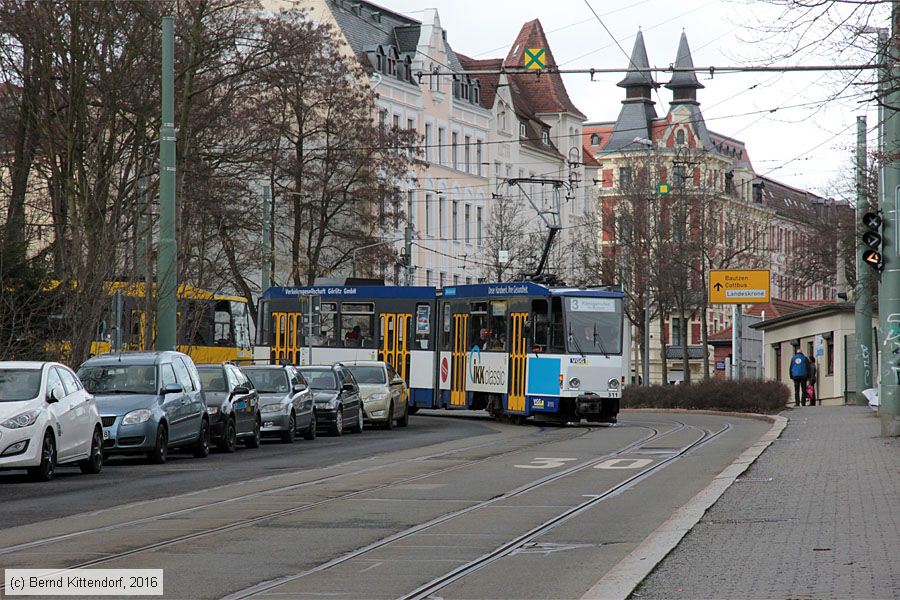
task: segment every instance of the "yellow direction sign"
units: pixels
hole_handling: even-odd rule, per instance
[[[709,303],[717,304],[767,303],[770,298],[770,270],[711,270],[709,278]]]
[[[525,67],[528,69],[543,69],[545,66],[545,48],[533,48],[525,50]]]

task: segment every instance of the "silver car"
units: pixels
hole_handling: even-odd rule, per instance
[[[353,361],[341,363],[352,373],[357,382],[363,402],[365,422],[373,424],[380,424],[388,429],[392,429],[395,423],[401,427],[407,427],[409,419],[408,402],[409,393],[406,384],[389,363],[381,361]]]
[[[240,368],[254,385],[259,397],[259,409],[262,420],[261,434],[266,435],[279,435],[283,443],[292,443],[298,433],[302,433],[303,437],[308,440],[316,439],[316,420],[313,395],[306,380],[296,367],[288,365],[272,365],[270,366],[249,366]]]

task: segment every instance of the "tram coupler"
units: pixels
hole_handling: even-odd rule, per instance
[[[591,422],[597,422],[616,423],[620,402],[619,398],[602,397],[592,392],[588,392],[577,396],[575,406],[576,414],[579,418],[583,418]]]

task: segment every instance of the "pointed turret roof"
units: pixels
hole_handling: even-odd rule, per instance
[[[705,87],[698,80],[694,71],[676,71],[665,87],[672,90],[684,88],[701,89]],[[675,63],[673,64],[677,68],[692,68],[694,67],[690,50],[686,34],[683,30],[680,40]]]
[[[640,86],[647,86],[656,87],[659,85],[653,80],[651,72],[642,72],[635,69],[645,69],[649,68],[649,62],[644,42],[642,31],[638,29],[628,67],[629,69],[624,79],[616,85],[626,88]]]
[[[510,75],[510,79],[515,79],[516,83],[528,96],[535,113],[551,113],[568,112],[582,119],[587,118],[574,104],[570,99],[560,73],[543,73],[539,76],[530,73]],[[546,67],[555,67],[556,63],[545,33],[539,19],[535,19],[524,24],[504,62],[505,67],[524,67],[525,49],[544,48],[544,63]]]

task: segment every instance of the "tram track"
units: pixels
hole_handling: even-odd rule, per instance
[[[650,442],[665,438],[689,427],[685,423],[675,421],[661,424],[666,425],[675,425],[673,429],[662,433],[657,429],[641,423],[640,427],[650,429],[652,433],[617,450],[534,480],[501,494],[475,504],[434,518],[430,520],[393,534],[362,547],[344,554],[310,569],[294,574],[262,582],[226,596],[221,600],[241,600],[254,597],[286,584],[332,568],[371,552],[457,518],[521,495],[576,473],[583,471],[612,458],[633,452],[638,448]],[[604,498],[625,485],[621,484],[604,494]],[[592,506],[600,500],[596,498],[588,504]],[[695,447],[698,442],[693,442],[688,448]],[[716,435],[728,429],[728,425]]]
[[[212,527],[134,548],[65,567],[59,568],[59,572],[70,569],[92,567],[123,558],[254,525],[267,521],[315,509],[325,505],[347,500],[370,492],[379,491],[421,480],[536,448],[546,444],[582,438],[595,431],[595,427],[586,427],[571,437],[544,439],[529,443],[503,453],[472,460],[397,480],[341,494],[315,502],[258,515],[216,527]],[[104,526],[89,528],[0,548],[0,556],[41,547],[96,533],[103,533],[165,520],[194,512],[274,494],[285,492],[357,476],[393,467],[420,462],[507,443],[509,440],[498,440],[401,460],[260,491],[159,514]],[[645,443],[658,435],[658,429],[637,425],[653,432],[632,444]],[[664,435],[671,434],[684,428],[682,424]],[[5,590],[5,583],[0,581],[0,591]],[[195,495],[204,491],[189,493]],[[228,486],[218,486],[213,490]]]

